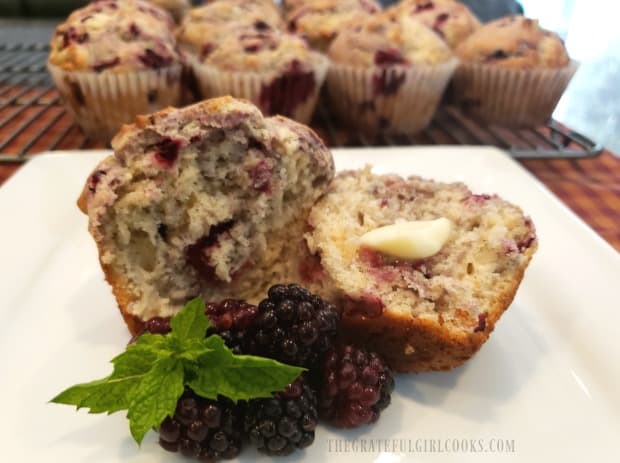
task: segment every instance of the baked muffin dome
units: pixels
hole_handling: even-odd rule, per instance
[[[541,28],[536,20],[526,18],[522,16],[512,16],[499,19],[484,25],[476,32],[471,35],[455,49],[456,55],[464,62],[490,64],[506,68],[533,68],[537,67],[556,68],[568,66],[570,60],[562,40],[554,33]]]
[[[400,16],[396,17],[385,14],[368,16],[363,21],[350,24],[341,31],[330,47],[328,54],[331,60],[340,64],[362,67],[400,64],[404,65],[415,64],[433,65],[449,61],[452,57],[452,53],[448,46],[428,28],[418,21],[408,16]]]
[[[402,0],[388,10],[391,14],[404,15],[411,15],[430,28],[443,39],[452,49],[480,27],[480,22],[470,10],[463,4],[453,0]]]
[[[291,67],[295,63],[299,70],[304,67],[304,63],[310,63],[318,58],[318,54],[310,49],[306,42],[298,36],[262,26],[251,25],[238,31],[234,34],[225,37],[214,51],[205,57],[204,63],[216,66],[221,70],[234,71],[250,71],[263,72],[272,71],[277,72],[283,69]]]
[[[220,41],[232,30],[237,30],[252,26],[258,29],[277,29],[283,27],[283,21],[277,8],[271,0],[248,1],[244,0],[218,0],[193,9],[186,16],[180,25],[177,35],[179,43],[183,48],[188,50],[202,61],[218,46]]]
[[[119,72],[144,69],[158,69],[180,62],[180,56],[176,46],[173,29],[174,24],[169,14],[163,10],[145,1],[139,0],[98,0],[72,13],[65,22],[57,27],[50,44],[51,49],[49,59],[49,63],[67,71],[108,71]]]
[[[325,51],[343,27],[351,23],[356,23],[369,14],[374,14],[381,11],[380,5],[373,0],[310,0],[302,2],[288,13],[286,18],[288,30],[306,38],[313,48]]]

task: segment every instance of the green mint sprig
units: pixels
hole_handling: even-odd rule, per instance
[[[77,409],[88,408],[90,413],[112,413],[126,409],[131,433],[136,442],[140,444],[149,429],[158,427],[166,417],[174,414],[177,402],[187,385],[199,396],[214,400],[221,396],[227,397],[235,402],[255,398],[270,397],[272,393],[282,390],[302,373],[304,369],[261,357],[233,354],[219,335],[204,336],[211,325],[202,299],[196,298],[187,303],[185,307],[171,319],[171,332],[165,335],[143,334],[121,354],[112,360],[113,372],[103,379],[76,385],[60,393],[50,401],[58,404],[76,405]]]

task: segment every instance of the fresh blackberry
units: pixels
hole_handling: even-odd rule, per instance
[[[329,351],[325,356],[321,373],[322,379],[319,389],[319,411],[322,418],[338,427],[351,428],[371,423],[377,421],[382,411],[390,404],[391,394],[394,388],[394,380],[392,372],[378,354],[348,345],[340,345]]]
[[[247,353],[244,348],[245,344],[245,333],[254,322],[258,314],[257,307],[240,300],[227,299],[219,303],[206,303],[205,310],[211,322],[211,328],[207,331],[206,335],[217,334],[221,336],[229,348],[236,354]],[[142,332],[148,332],[154,334],[166,334],[171,331],[170,324],[170,318],[154,317],[146,322]],[[134,342],[139,335],[136,335],[130,342]]]
[[[287,455],[298,449],[307,447],[313,443],[318,419],[316,394],[307,383],[305,377],[301,376],[282,392],[274,393],[272,398],[250,400],[247,405],[244,423],[244,431],[252,445],[256,446],[259,451],[271,455]]]
[[[336,333],[339,316],[334,306],[311,293],[307,290],[295,284],[273,286],[269,289],[267,298],[260,302],[258,308],[259,314],[251,331],[248,335],[248,351],[253,354],[271,358],[289,364],[311,368],[317,365],[325,352],[331,348]]]
[[[220,303],[206,303],[206,312],[210,319],[212,325],[207,334],[219,334],[223,339],[227,346],[236,354],[246,354],[246,337],[246,333],[254,323],[258,315],[258,311],[257,307],[240,300],[227,299]]]
[[[211,462],[221,459],[232,459],[240,454],[242,443],[242,410],[231,401],[223,398],[217,401],[201,398],[189,389],[187,389],[177,403],[177,407],[173,417],[167,417],[159,427],[159,444],[165,449],[172,452],[179,452],[186,456],[195,457],[204,462]]]

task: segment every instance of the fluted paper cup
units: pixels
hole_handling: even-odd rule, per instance
[[[166,107],[177,105],[180,98],[182,65],[178,64],[155,70],[139,70],[128,72],[112,72],[68,71],[48,63],[48,69],[70,114],[85,134],[91,138],[110,140],[123,124],[133,122],[136,115],[147,114]]]
[[[202,63],[193,56],[188,56],[187,60],[197,80],[203,98],[207,98],[230,95],[234,97],[246,99],[258,106],[265,115],[272,115],[279,114],[306,124],[310,122],[315,109],[319,94],[327,73],[329,62],[324,56],[317,53],[313,55],[311,71],[278,73],[277,72],[227,71],[212,65]]]
[[[447,62],[437,65],[409,65],[374,66],[369,68],[362,68],[334,63],[330,67],[327,79],[327,87],[332,109],[344,123],[354,128],[374,133],[380,132],[399,134],[413,134],[427,127],[430,123],[450,79],[458,64],[458,60],[454,58]]]
[[[562,68],[517,69],[477,63],[463,63],[457,69],[453,78],[451,93],[453,101],[467,113],[484,122],[518,128],[541,125],[548,121],[567,86],[578,68],[578,63],[572,60],[568,65]]]

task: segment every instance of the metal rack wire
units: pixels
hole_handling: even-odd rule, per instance
[[[22,163],[33,155],[43,151],[63,149],[88,149],[104,147],[102,143],[85,138],[74,124],[64,108],[46,70],[47,44],[0,44],[0,163]],[[422,132],[413,136],[380,136],[371,139],[361,134],[348,131],[335,120],[324,106],[319,106],[312,125],[332,147],[361,146],[443,145],[493,145],[509,151],[516,158],[581,158],[598,156],[602,151],[602,147],[586,137],[552,120],[545,126],[524,130],[516,130],[493,126],[484,126],[467,117],[456,108],[447,106],[440,110],[430,126]]]

